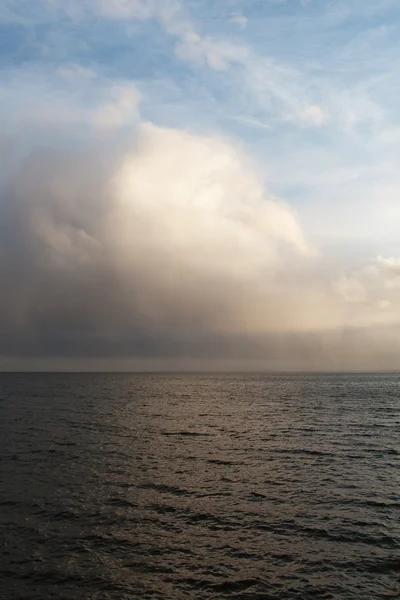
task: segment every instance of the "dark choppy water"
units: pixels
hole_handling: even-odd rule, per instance
[[[400,597],[400,485],[399,458],[400,426],[400,375],[285,375],[4,375],[0,375],[0,438],[1,600],[212,599],[375,599]]]

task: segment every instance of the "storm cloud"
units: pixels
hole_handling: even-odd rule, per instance
[[[160,127],[149,123],[138,123],[129,136],[93,132],[76,149],[60,132],[57,144],[25,145],[2,178],[0,206],[0,263],[2,292],[0,298],[0,351],[5,367],[60,365],[132,368],[136,365],[213,366],[268,368],[315,368],[352,366],[356,368],[370,367],[398,347],[393,340],[388,344],[387,326],[393,326],[398,297],[398,262],[382,259],[351,273],[336,273],[325,266],[323,256],[309,244],[292,209],[269,193],[264,174],[234,141],[218,136]],[[367,354],[361,350],[373,326],[373,346]]]

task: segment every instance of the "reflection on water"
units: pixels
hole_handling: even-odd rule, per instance
[[[400,430],[399,375],[0,375],[0,498],[3,545],[0,560],[4,600],[87,599],[249,599],[332,598],[336,600],[400,597],[399,453]]]

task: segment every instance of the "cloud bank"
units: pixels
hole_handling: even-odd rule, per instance
[[[291,207],[269,193],[264,173],[252,163],[237,143],[221,136],[162,127],[140,121],[128,135],[116,129],[127,110],[137,111],[137,96],[131,88],[128,93],[118,93],[113,103],[95,111],[94,127],[79,147],[71,146],[64,129],[56,136],[58,144],[34,145],[21,136],[8,137],[4,147],[14,147],[16,158],[2,176],[0,196],[0,272],[2,288],[0,299],[0,352],[3,368],[198,368],[394,368],[398,344],[394,334],[400,297],[399,260],[382,258],[351,272],[336,272],[308,242]]]

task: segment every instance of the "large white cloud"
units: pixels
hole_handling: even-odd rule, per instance
[[[109,155],[98,150],[87,154],[47,149],[37,150],[28,156],[5,188],[1,211],[8,211],[9,224],[21,246],[29,250],[24,258],[31,269],[41,269],[63,287],[67,278],[76,283],[86,271],[100,270],[101,276],[114,277],[128,318],[167,318],[192,319],[222,327],[264,327],[269,322],[268,305],[280,292],[279,278],[286,265],[311,253],[291,209],[270,196],[240,150],[233,144],[216,136],[202,136],[143,124],[137,129],[130,146],[110,160]],[[24,293],[21,300],[29,322],[32,307]],[[36,303],[48,303],[49,290],[40,290]],[[4,266],[13,269],[13,257],[8,248],[9,257]]]
[[[190,357],[249,361],[254,365],[266,360],[266,366],[322,368],[334,365],[374,366],[382,357],[382,351],[394,358],[398,348],[385,328],[396,325],[400,302],[397,259],[379,259],[369,266],[340,274],[308,243],[291,208],[268,191],[264,176],[236,143],[220,136],[159,127],[149,123],[139,123],[129,139],[104,130],[102,122],[100,129],[80,150],[69,148],[60,135],[58,146],[37,147],[24,155],[19,164],[3,176],[0,204],[0,267],[3,293],[0,298],[0,322],[3,334],[0,351],[7,360],[30,357],[99,357],[112,362],[116,356],[186,360]],[[129,94],[129,114],[137,97]]]

